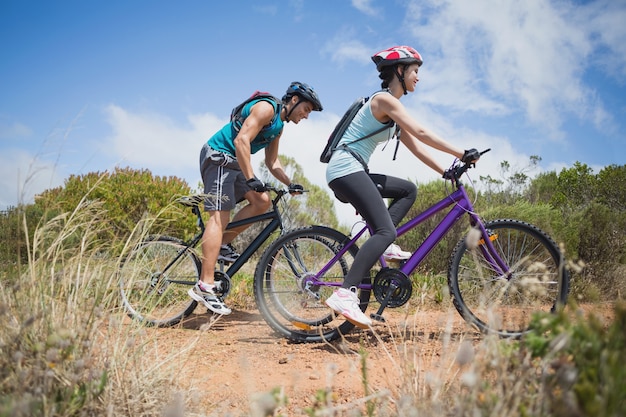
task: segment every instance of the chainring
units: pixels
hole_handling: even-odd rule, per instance
[[[228,295],[231,289],[231,280],[229,276],[225,273],[221,271],[216,270],[214,273],[214,277],[215,283],[218,287],[216,290],[216,294],[224,299]]]
[[[375,297],[378,302],[383,303],[391,288],[392,292],[385,306],[393,308],[402,306],[409,300],[412,294],[412,284],[409,278],[403,272],[398,269],[392,268],[384,268],[378,272],[374,280],[373,287],[373,292]]]

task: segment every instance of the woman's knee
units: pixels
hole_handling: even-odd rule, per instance
[[[375,231],[376,235],[380,236],[381,239],[385,239],[388,243],[392,243],[396,239],[397,235],[397,231],[395,227],[394,227],[392,223],[390,226],[381,227]]]
[[[415,201],[416,197],[417,197],[418,189],[416,184],[412,182],[408,182],[407,189],[407,196]]]

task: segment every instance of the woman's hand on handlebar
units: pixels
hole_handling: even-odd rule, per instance
[[[479,160],[482,153],[477,150],[478,149],[472,148],[468,150],[465,150],[462,158],[461,159],[462,162],[466,164],[475,164],[476,161]]]
[[[446,180],[455,181],[456,179],[455,174],[456,176],[456,171],[454,168],[450,168],[450,169],[444,171],[442,178]]]
[[[456,163],[450,168],[444,171],[442,178],[452,181],[453,183],[458,181],[461,176],[471,167],[475,166],[475,162],[485,153],[490,151],[490,148],[487,149],[481,152],[477,151],[474,147],[473,149],[466,150],[461,160],[462,164]]]

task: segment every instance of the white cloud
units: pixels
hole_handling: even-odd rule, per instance
[[[358,10],[367,15],[372,16],[376,16],[380,13],[380,9],[372,6],[372,1],[370,0],[352,0],[352,5]]]
[[[330,56],[330,60],[340,66],[347,64],[345,63],[354,62],[365,64],[370,63],[371,48],[355,38],[354,32],[348,29],[344,29],[327,42],[320,52],[324,55]]]
[[[617,79],[623,83],[626,79],[626,24],[626,3],[622,1],[602,0],[592,2],[583,6],[574,23],[583,29],[591,40],[594,51],[590,58],[594,64],[603,69],[608,75]]]
[[[17,141],[23,138],[28,137],[32,135],[32,129],[24,124],[18,122],[14,122],[9,125],[4,124],[0,124],[0,139],[8,141]]]
[[[16,206],[18,203],[23,204],[29,204],[34,202],[34,196],[39,193],[47,189],[58,186],[62,184],[62,179],[58,174],[53,163],[41,160],[36,156],[24,150],[10,149],[5,148],[0,155],[0,210],[7,208],[9,206]]]
[[[594,93],[585,83],[585,70],[594,52],[595,33],[580,24],[592,11],[562,2],[558,4],[545,0],[497,3],[487,0],[460,2],[448,0],[435,7],[421,1],[413,1],[408,9],[407,23],[420,44],[413,46],[424,53],[425,64],[422,70],[429,82],[421,86],[431,102],[459,109],[491,114],[499,114],[524,111],[529,121],[545,130],[551,139],[561,139],[562,124],[567,114],[605,124],[610,117],[601,100],[588,100]],[[617,48],[623,48],[624,29],[617,29],[618,35],[607,35],[604,40]],[[600,13],[589,26],[597,28],[600,22],[608,18],[606,13]],[[602,8],[603,1],[595,7]],[[625,26],[613,24],[612,28]],[[623,63],[624,53],[619,60]]]
[[[113,130],[113,135],[106,139],[106,149],[110,156],[120,161],[117,165],[126,165],[148,169],[156,175],[172,175],[186,179],[191,187],[195,188],[200,178],[198,163],[199,153],[203,144],[212,134],[223,126],[226,121],[210,114],[188,116],[186,125],[182,125],[164,115],[152,113],[133,113],[115,105],[109,105],[106,110],[108,120]]]

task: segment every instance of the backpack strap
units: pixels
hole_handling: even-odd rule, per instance
[[[395,162],[400,142],[401,130],[399,126],[396,126],[396,129],[394,135],[396,138],[396,144],[393,156],[393,159]]]
[[[333,151],[339,149],[348,151],[363,167],[369,174],[369,170],[368,166],[363,159],[357,152],[350,148],[351,144],[364,140],[373,136],[395,125],[394,120],[390,120],[378,129],[364,136],[347,143],[344,143],[334,148]],[[382,92],[386,92],[390,93],[389,89],[383,89],[372,94],[367,100],[368,101],[376,95]]]
[[[369,172],[369,168],[361,156],[352,149],[351,149],[349,145],[366,139],[378,134],[384,130],[394,126],[395,124],[394,120],[390,120],[381,127],[382,128],[377,129],[371,133],[347,143],[343,143],[337,147],[333,148],[333,152],[338,149],[342,149],[349,152],[353,157],[363,165],[363,169],[365,169],[365,172]],[[377,94],[383,93],[387,93],[391,94],[388,88],[386,88],[376,92],[366,99],[366,103],[370,100]],[[398,131],[396,128],[396,132]]]
[[[366,172],[370,172],[368,166],[360,155],[349,146],[349,145],[363,140],[373,136],[393,126],[395,122],[391,121],[387,123],[382,127],[371,133],[348,143],[344,143],[340,145],[333,149],[333,151],[339,149],[348,151],[357,161],[361,163]]]
[[[249,98],[232,110],[231,115],[231,124],[234,131],[238,133],[245,119],[242,114],[244,106],[253,101],[267,101],[274,107],[275,113],[271,121],[262,128],[265,129],[272,125],[280,115],[282,108],[282,102],[271,94],[257,91]]]

